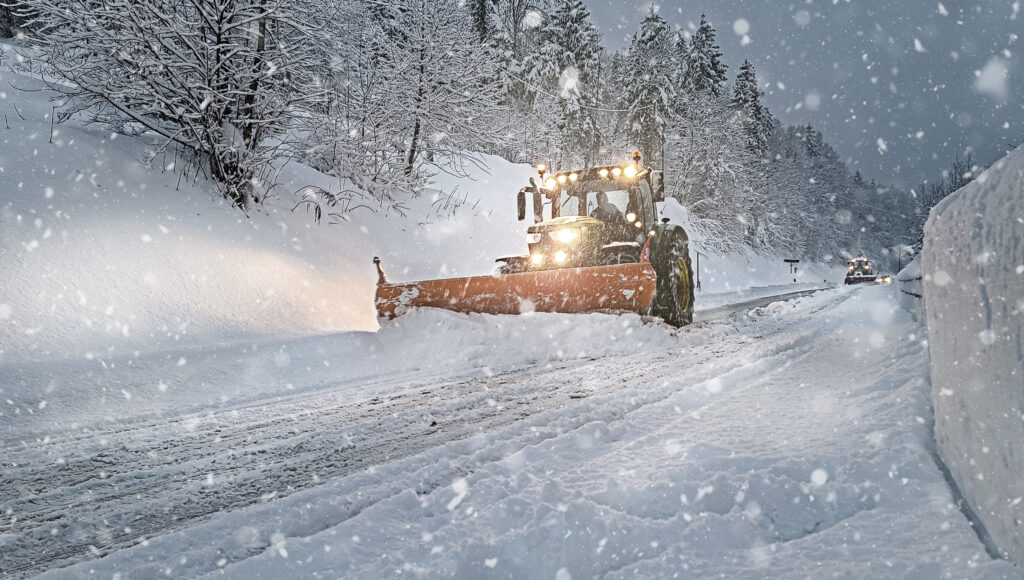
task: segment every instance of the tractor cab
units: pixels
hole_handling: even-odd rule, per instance
[[[527,237],[530,254],[523,256],[508,256],[499,259],[503,273],[537,269],[573,267],[639,262],[641,250],[658,225],[658,216],[655,202],[664,200],[661,174],[649,168],[641,168],[639,154],[635,152],[632,163],[548,174],[544,165],[537,166],[539,177],[531,180],[529,185],[518,192],[518,216],[521,221],[527,218],[527,199],[532,200],[534,224],[528,228]]]

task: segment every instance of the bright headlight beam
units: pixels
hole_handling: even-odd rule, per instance
[[[558,250],[554,255],[554,260],[558,263],[564,263],[567,259],[567,255],[564,251]]]
[[[612,168],[611,172],[613,176],[617,177],[622,173],[622,169],[618,167],[613,167],[615,168]]]
[[[573,241],[577,238],[579,234],[577,229],[573,228],[559,229],[555,234],[555,238],[560,242],[564,243],[568,243]]]
[[[624,175],[628,178],[633,178],[637,175],[637,171],[636,167],[630,165],[625,167],[623,171]]]
[[[532,255],[531,260],[534,265],[541,265],[543,262],[544,258],[542,254],[536,253]]]
[[[629,223],[633,223],[636,219],[637,215],[633,212],[628,212],[625,216],[626,221]]]

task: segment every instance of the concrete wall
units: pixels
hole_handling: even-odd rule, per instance
[[[936,434],[941,453],[963,494],[984,525],[997,548],[1015,562],[1024,563],[1024,331],[1024,148],[1019,148],[933,210],[926,226],[921,268],[930,350]]]

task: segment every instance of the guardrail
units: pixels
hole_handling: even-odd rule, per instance
[[[897,275],[896,280],[900,294],[900,301],[901,307],[913,313],[918,320],[923,319],[925,312],[925,305],[923,285],[923,277],[916,259]]]

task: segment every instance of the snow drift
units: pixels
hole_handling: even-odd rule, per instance
[[[1024,438],[1024,272],[1024,148],[1017,149],[967,186],[937,205],[927,223],[922,266],[930,350],[936,433],[944,457],[960,488],[979,516],[999,549],[1016,561],[1024,563],[1024,534],[1019,527],[1024,519],[1024,463],[1020,460]]]

